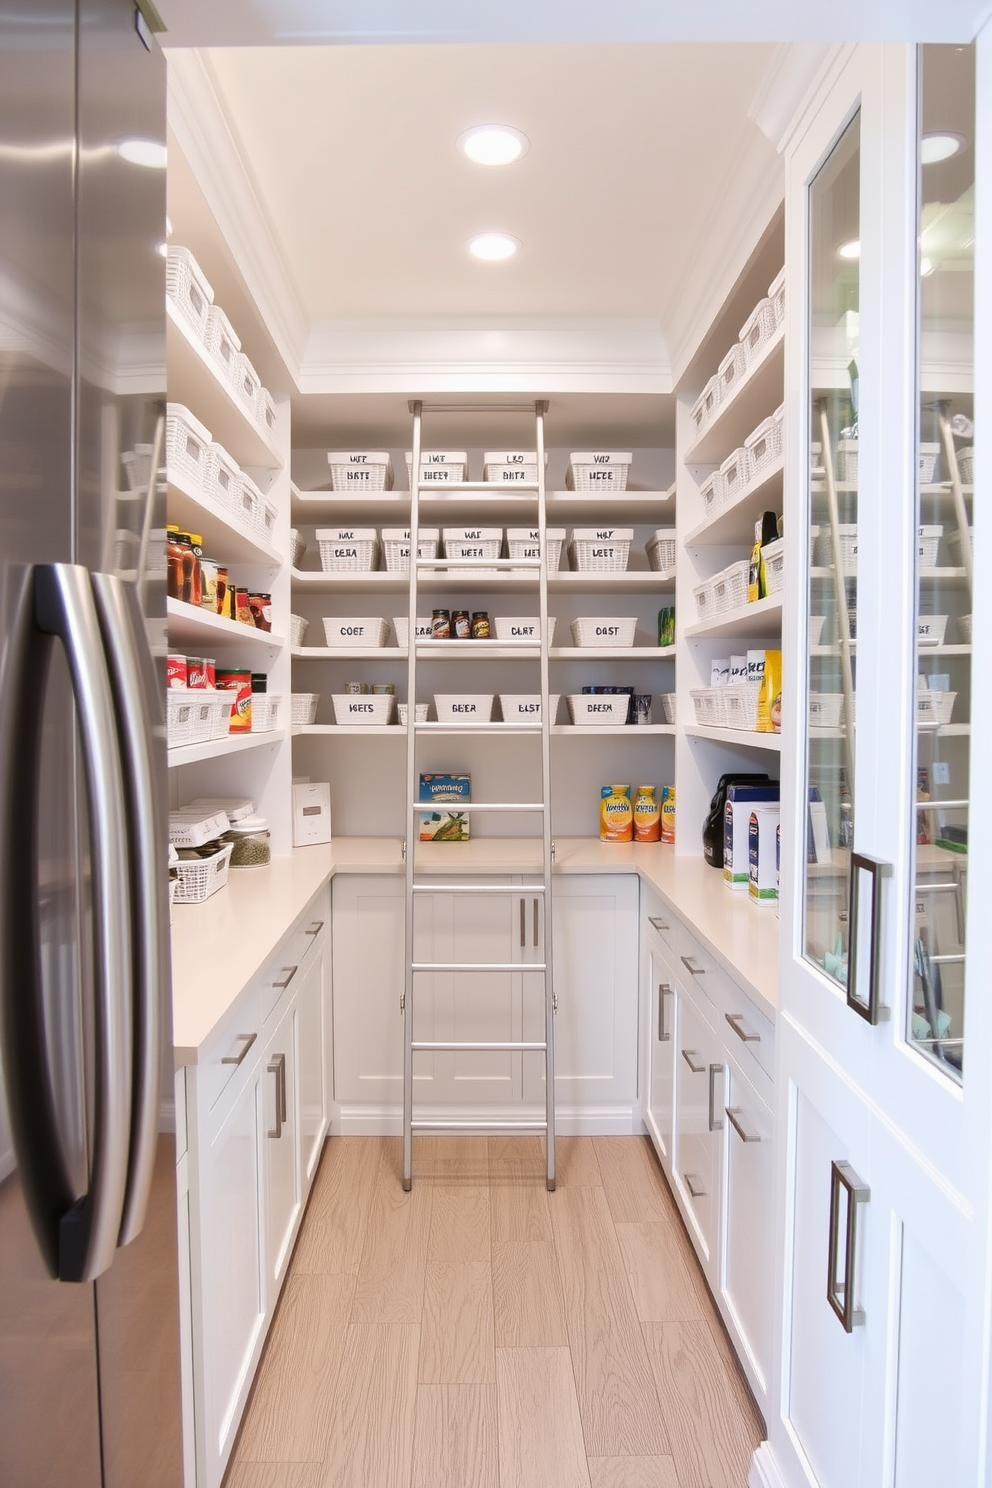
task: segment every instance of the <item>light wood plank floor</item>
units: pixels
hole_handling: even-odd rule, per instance
[[[725,1336],[649,1141],[638,1137],[558,1139],[558,1191],[546,1193],[538,1138],[426,1138],[415,1144],[414,1190],[402,1193],[398,1139],[334,1138],[328,1143],[228,1474],[226,1488],[746,1488],[749,1463],[764,1427]]]

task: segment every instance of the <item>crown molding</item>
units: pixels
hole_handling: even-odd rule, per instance
[[[170,125],[204,195],[265,326],[292,376],[297,377],[310,329],[309,319],[224,105],[222,90],[209,57],[200,51],[176,49],[168,54],[168,116]]]

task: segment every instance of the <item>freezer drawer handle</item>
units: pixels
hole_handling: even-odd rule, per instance
[[[683,1177],[690,1195],[694,1199],[698,1199],[706,1196],[706,1190],[697,1174],[684,1173]]]
[[[760,1042],[760,1035],[752,1031],[747,1027],[744,1014],[738,1013],[726,1013],[724,1017],[737,1036],[744,1042]]]
[[[734,1130],[744,1143],[756,1143],[762,1140],[759,1133],[748,1131],[741,1121],[743,1113],[741,1108],[725,1107],[726,1114]]]
[[[870,1199],[870,1188],[861,1181],[851,1166],[845,1161],[832,1161],[831,1166],[829,1220],[827,1298],[829,1304],[847,1333],[865,1323],[865,1312],[854,1307],[854,1279],[856,1270],[857,1224],[858,1207]],[[847,1209],[842,1277],[838,1275],[838,1254],[840,1234],[840,1196],[842,1188],[847,1193]]]
[[[723,1121],[722,1116],[717,1114],[717,1107],[715,1099],[715,1083],[717,1076],[723,1076],[724,1068],[723,1063],[710,1063],[709,1068],[708,1097],[708,1128],[710,1132],[723,1131]]]
[[[249,1034],[239,1034],[238,1039],[243,1045],[237,1054],[226,1055],[221,1058],[222,1065],[240,1066],[242,1064],[257,1038],[257,1031]]]
[[[890,865],[872,856],[852,851],[850,862],[848,923],[848,973],[846,991],[847,1006],[872,1025],[876,1025],[884,1013],[880,1001],[880,908],[879,877],[890,869]],[[859,988],[862,957],[860,943],[861,921],[861,874],[868,874],[870,879],[869,935],[867,972],[868,978],[867,997],[862,997]]]
[[[665,1011],[667,1000],[672,994],[671,984],[667,983],[660,983],[658,987],[658,1042],[668,1042],[671,1038],[671,1031],[665,1016]]]
[[[280,1139],[286,1119],[286,1057],[283,1052],[274,1056],[267,1065],[267,1072],[275,1075],[276,1085],[275,1128],[269,1130],[267,1134],[270,1139]]]
[[[694,964],[692,958],[683,955],[680,958],[683,964],[692,976],[696,977],[705,975],[705,968]]]
[[[698,1050],[692,1049],[682,1049],[681,1052],[683,1058],[691,1070],[695,1074],[701,1074],[706,1072],[706,1063],[695,1063],[698,1058]]]

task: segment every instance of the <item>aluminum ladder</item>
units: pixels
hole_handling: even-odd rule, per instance
[[[403,1189],[412,1187],[412,1139],[417,1133],[544,1133],[546,1146],[546,1178],[548,1191],[555,1188],[554,1034],[553,1021],[556,1008],[553,979],[551,887],[553,854],[550,814],[550,723],[546,497],[544,420],[548,403],[467,405],[410,403],[413,420],[410,531],[410,570],[408,623],[407,808],[405,850],[405,982],[401,1005],[404,1016]],[[453,567],[446,559],[419,557],[420,499],[424,491],[439,495],[438,485],[425,485],[421,478],[422,424],[424,413],[465,414],[532,412],[537,456],[537,481],[513,483],[512,494],[525,493],[537,506],[540,557],[527,559],[467,560],[456,565],[469,576],[472,568],[532,570],[539,595],[540,643],[514,642],[513,647],[540,664],[541,723],[452,724],[416,723],[418,660],[448,643],[417,640],[416,629],[421,576]],[[534,802],[473,802],[465,808],[474,815],[509,811],[538,814],[542,825],[542,866],[540,883],[526,885],[526,892],[544,901],[544,957],[540,963],[417,962],[414,944],[414,911],[418,896],[425,893],[469,894],[520,893],[520,886],[497,883],[422,883],[417,880],[419,817],[425,806],[419,799],[418,739],[435,734],[504,734],[510,731],[540,736],[542,764],[542,800]],[[545,1055],[546,1110],[544,1120],[417,1120],[414,1113],[414,1055],[419,1052],[537,1052]],[[416,985],[418,975],[519,972],[544,979],[544,1039],[484,1042],[423,1040],[415,1037]],[[476,493],[483,508],[486,496],[510,494],[491,483],[465,481],[444,484],[442,496]]]

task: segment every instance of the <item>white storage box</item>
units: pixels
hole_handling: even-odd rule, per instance
[[[183,318],[193,330],[198,340],[202,342],[206,331],[208,311],[214,297],[214,291],[191,251],[183,247],[171,244],[167,247],[166,270],[166,294]]]
[[[215,442],[210,445],[206,456],[203,488],[205,493],[249,531],[254,531],[254,511],[245,517],[241,498],[243,478],[240,468],[224,447]]]
[[[761,552],[762,560],[765,569],[766,583],[766,590],[768,595],[781,592],[784,584],[785,540],[781,538],[762,546]]]
[[[629,469],[632,462],[632,452],[601,452],[577,452],[570,455],[565,478],[566,488],[577,491],[602,491],[606,494],[625,491]]]
[[[717,612],[716,598],[713,578],[693,587],[693,594],[696,606],[697,620],[701,622],[713,619]]]
[[[408,629],[409,623],[408,616],[393,617],[393,626],[397,645],[405,649],[408,645]],[[416,640],[432,640],[432,622],[430,616],[416,618],[415,623],[416,628],[415,633]]]
[[[299,569],[306,552],[307,545],[297,529],[290,529],[290,545],[291,563],[293,567]]]
[[[352,725],[365,726],[385,726],[391,722],[395,700],[393,695],[346,694],[332,694],[335,721],[338,726]]]
[[[633,646],[637,620],[636,615],[622,617],[580,617],[572,621],[570,627],[574,646],[584,648],[613,648]]]
[[[251,733],[260,733],[272,731],[278,727],[282,699],[281,695],[266,693],[253,692],[252,699],[252,714]]]
[[[940,443],[921,442],[918,448],[918,481],[920,485],[926,485],[933,482],[937,458],[940,452]]]
[[[316,693],[292,693],[291,698],[291,726],[308,726],[314,724],[320,695]]]
[[[572,724],[576,726],[609,726],[626,725],[630,702],[628,694],[567,694],[567,703]]]
[[[167,748],[172,749],[181,747],[197,742],[204,742],[205,738],[196,705],[199,690],[182,687],[170,687],[166,692]]]
[[[957,567],[963,566],[963,561],[961,545],[961,530],[955,530],[948,534],[946,541],[951,565]],[[969,544],[973,547],[973,527],[969,527]]]
[[[675,570],[677,553],[676,528],[663,528],[656,530],[646,544],[646,551],[650,570],[663,573],[670,573]]]
[[[722,614],[742,608],[747,604],[748,577],[750,564],[748,559],[742,559],[732,564],[713,577],[712,584],[717,614]]]
[[[227,843],[211,856],[194,860],[181,860],[172,866],[176,874],[175,903],[198,903],[204,901],[227,884],[233,844]]]
[[[856,487],[858,482],[858,460],[859,440],[838,440],[836,455],[836,479],[839,485]]]
[[[616,572],[626,570],[633,533],[633,528],[615,528],[606,527],[598,529],[574,529],[569,550],[572,569],[576,571],[600,572],[609,571]]]
[[[302,648],[309,628],[309,620],[304,617],[291,614],[289,631],[291,648]]]
[[[275,402],[269,391],[263,384],[260,388],[257,403],[257,420],[270,438],[274,435],[277,414]]]
[[[229,829],[230,821],[224,811],[207,811],[190,807],[185,807],[169,814],[169,843],[176,848],[198,848],[219,837]]]
[[[330,451],[327,456],[329,465],[332,490],[336,492],[356,491],[361,492],[374,492],[392,489],[393,475],[390,455],[385,452],[359,451]]]
[[[344,647],[378,648],[385,646],[388,633],[388,624],[385,618],[377,617],[335,617],[323,617],[326,645],[333,648]]]
[[[234,696],[229,689],[202,689],[200,693],[201,702],[199,706],[208,710],[204,722],[207,738],[214,740],[226,738],[230,732],[230,728]]]
[[[744,491],[750,479],[751,471],[751,457],[747,448],[741,447],[732,452],[720,466],[720,475],[724,485],[724,501],[731,502]]]
[[[420,483],[422,487],[460,483],[466,480],[468,461],[467,451],[426,451],[422,450],[420,460]],[[412,450],[405,453],[408,486],[412,489]]]
[[[527,695],[512,695],[500,694],[500,699],[503,721],[509,723],[541,723],[541,694]],[[550,712],[550,724],[555,724],[560,694],[549,694]]]
[[[726,499],[725,486],[720,470],[716,470],[707,477],[700,487],[700,497],[702,502],[705,518],[711,518]]]
[[[918,562],[921,569],[935,568],[937,564],[939,541],[943,534],[943,527],[940,523],[936,525],[923,525],[918,528]]]
[[[536,484],[538,476],[537,451],[484,451],[484,481],[505,484]],[[547,454],[545,454],[545,466],[547,463]]]
[[[782,431],[784,408],[780,406],[773,415],[763,421],[745,440],[745,446],[750,456],[750,479],[782,455],[783,446]]]
[[[809,723],[811,727],[822,727],[839,728],[842,719],[844,699],[842,693],[824,693],[811,691],[808,695]]]
[[[248,475],[242,472],[241,477],[241,499],[245,513],[242,520],[246,520],[249,505],[251,509],[254,535],[263,541],[271,541],[274,530],[276,516],[275,509],[268,503],[260,490]]]
[[[690,693],[695,711],[695,720],[697,724],[708,726],[723,726],[725,719],[723,695],[727,691],[726,687],[691,689]]]
[[[772,339],[775,334],[777,327],[774,305],[768,297],[758,303],[741,329],[739,339],[744,348],[746,361],[748,368],[761,357],[765,347]]]
[[[757,730],[758,705],[761,686],[759,682],[747,682],[726,685],[717,691],[722,692],[723,722],[725,727],[752,732]]]
[[[719,365],[717,376],[721,385],[721,402],[725,402],[735,393],[737,386],[743,377],[746,367],[746,356],[743,344],[739,340],[730,349]]]
[[[476,564],[481,560],[500,559],[504,529],[483,527],[469,528],[445,528],[442,532],[445,558],[457,563],[463,562]],[[475,572],[486,572],[477,568]]]
[[[963,485],[973,485],[974,447],[963,447],[957,453],[957,457],[960,480]]]
[[[494,617],[496,640],[503,642],[531,642],[537,645],[540,641],[540,616],[527,616],[523,617]],[[548,616],[548,645],[552,645],[556,621],[554,617]]]
[[[952,718],[954,703],[957,695],[956,691],[941,691],[921,689],[917,692],[916,714],[918,726],[935,726],[950,725]]]
[[[676,721],[676,705],[677,693],[664,693],[659,695],[664,717],[664,722],[669,725],[674,725]]]
[[[919,615],[917,625],[917,646],[934,646],[943,644],[948,620],[948,615]]]
[[[707,383],[691,410],[690,417],[692,422],[694,435],[698,438],[709,424],[720,405],[721,397],[721,383],[718,375],[714,375]]]
[[[166,461],[169,479],[192,490],[202,490],[205,485],[208,452],[212,441],[210,431],[183,405],[170,402],[167,406],[166,433]]]
[[[507,530],[507,550],[509,559],[534,559],[540,557],[539,528],[512,528]],[[566,534],[565,529],[547,527],[546,532],[548,547],[548,572],[553,573],[558,571]]]
[[[411,536],[409,528],[384,528],[381,532],[386,571],[394,572],[410,571]],[[418,531],[417,554],[419,558],[434,559],[437,555],[439,536],[439,529],[420,527]]]
[[[784,265],[768,288],[768,298],[771,302],[774,310],[776,327],[784,322],[785,306],[785,269]]]
[[[237,379],[234,384],[235,391],[249,417],[255,422],[258,417],[258,404],[261,388],[261,379],[245,352],[240,352],[238,374]]]
[[[239,470],[239,477],[234,490],[232,506],[232,512],[236,519],[245,530],[253,534],[258,533],[260,522],[260,506],[263,498],[252,480]]]
[[[372,572],[376,567],[378,543],[376,530],[371,528],[341,527],[329,529],[316,529],[315,536],[318,544],[321,566],[324,572]]]
[[[841,553],[842,570],[844,574],[853,575],[857,574],[858,548],[857,524],[840,524],[838,530]],[[818,566],[829,568],[833,566],[833,553],[830,527],[819,527],[816,539],[815,561]]]
[[[487,723],[491,721],[494,695],[435,695],[434,700],[438,722],[453,723]]]
[[[219,305],[211,304],[207,311],[204,340],[205,348],[227,382],[232,386],[236,385],[240,370],[239,354],[241,350],[241,343],[225,313]]]
[[[197,810],[218,812],[223,811],[230,823],[237,823],[250,816],[255,815],[255,804],[253,799],[239,796],[235,797],[223,796],[219,797],[199,797],[188,803],[183,809],[189,811]]]

